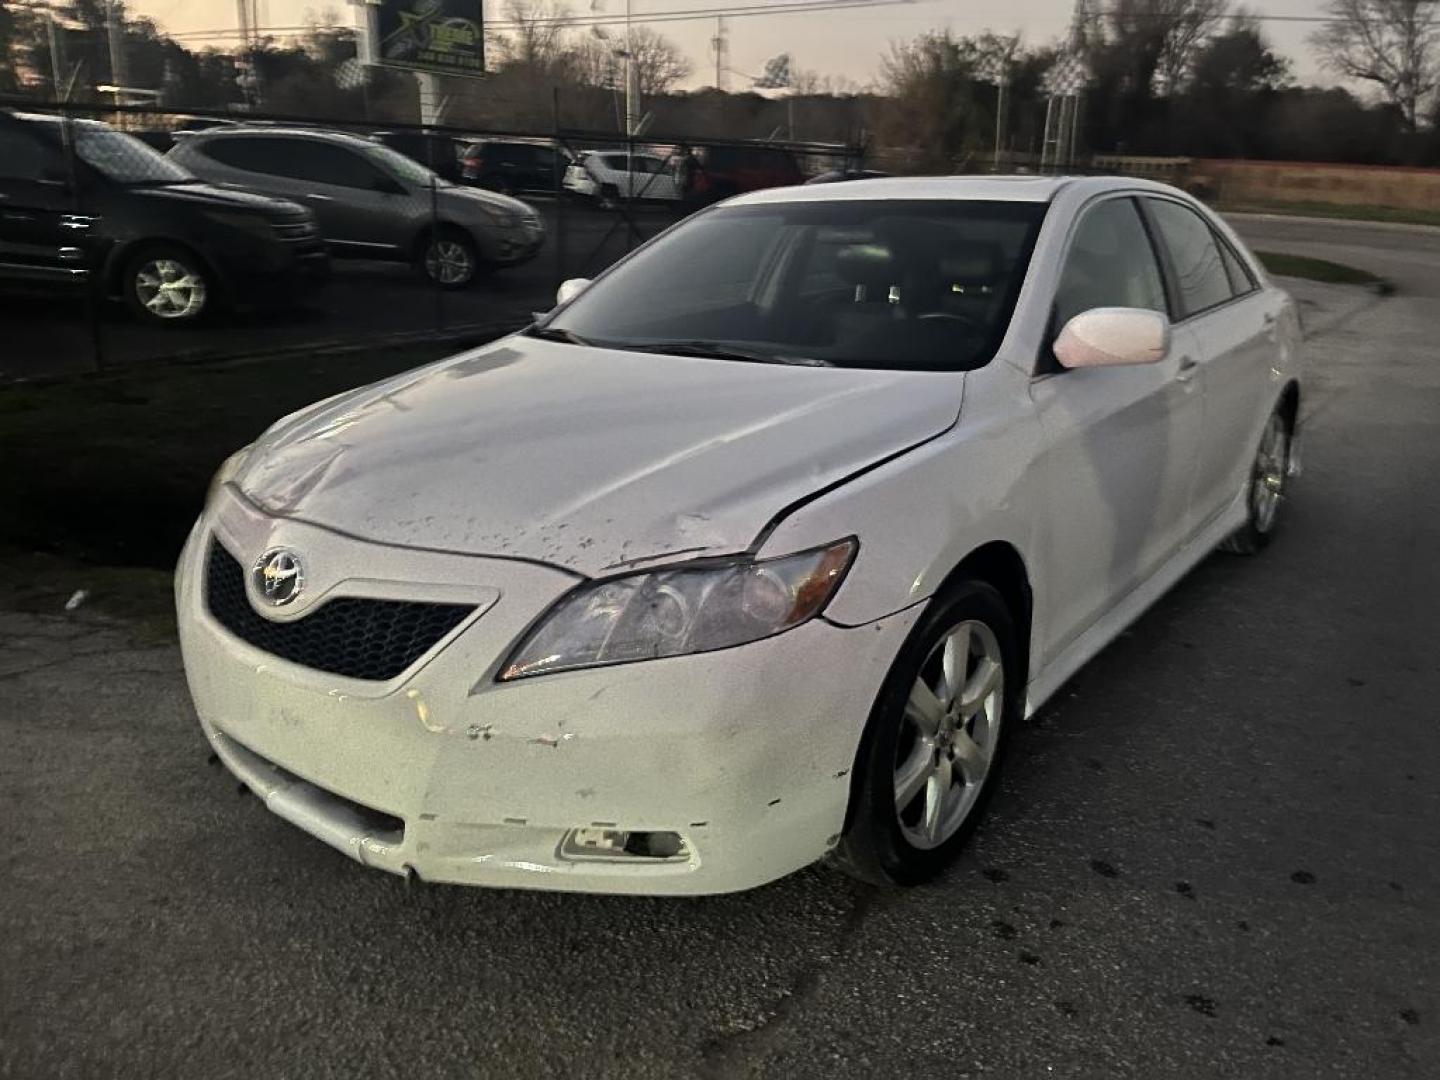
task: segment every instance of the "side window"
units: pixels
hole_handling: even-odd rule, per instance
[[[1152,245],[1133,199],[1117,197],[1087,210],[1072,238],[1056,294],[1054,324],[1057,331],[1076,315],[1097,307],[1126,307],[1168,312],[1163,283]]]
[[[1184,317],[1197,314],[1230,299],[1232,295],[1231,283],[1216,240],[1209,226],[1200,215],[1188,207],[1167,200],[1149,199],[1147,204],[1174,269]]]
[[[46,167],[56,165],[51,153],[40,143],[18,127],[7,125],[0,127],[0,180],[40,181],[44,176]]]
[[[199,149],[206,156],[217,162],[235,168],[264,174],[284,176],[296,176],[289,169],[285,143],[281,140],[257,137],[242,137],[238,138],[218,138],[202,142]]]
[[[1225,239],[1217,234],[1216,238],[1219,245],[1222,260],[1231,285],[1233,295],[1240,296],[1255,290],[1257,285],[1252,273]]]
[[[382,175],[374,166],[347,148],[316,141],[295,139],[288,141],[293,164],[293,174],[302,179],[334,186],[358,188],[371,188]]]

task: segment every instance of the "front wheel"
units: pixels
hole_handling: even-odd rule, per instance
[[[1268,545],[1277,526],[1291,464],[1292,424],[1284,413],[1277,410],[1268,418],[1251,471],[1247,492],[1247,522],[1222,544],[1224,550],[1239,554],[1255,554]]]
[[[444,289],[461,289],[471,284],[479,274],[479,255],[474,241],[462,233],[452,230],[446,230],[438,233],[428,239],[423,248],[418,268],[426,279]]]
[[[882,885],[914,885],[935,875],[953,860],[983,813],[999,769],[1004,736],[1019,716],[1021,676],[1015,624],[1000,594],[985,582],[967,581],[949,590],[929,611],[900,652],[877,699],[861,746],[849,825],[833,857],[843,870],[863,880]]]
[[[169,244],[153,244],[139,251],[126,263],[122,279],[124,297],[131,310],[147,322],[181,325],[195,323],[212,305],[213,289],[208,270],[197,256],[185,248]]]

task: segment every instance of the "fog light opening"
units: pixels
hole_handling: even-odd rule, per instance
[[[593,827],[573,829],[564,836],[559,853],[562,858],[573,860],[636,861],[676,861],[688,858],[689,848],[681,834],[668,831],[640,831]]]

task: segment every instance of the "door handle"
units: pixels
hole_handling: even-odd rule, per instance
[[[1179,362],[1176,380],[1183,383],[1191,381],[1198,370],[1198,363],[1192,358],[1187,356],[1182,358]]]
[[[304,197],[310,200],[323,202],[334,201],[333,197],[318,193],[307,193]]]

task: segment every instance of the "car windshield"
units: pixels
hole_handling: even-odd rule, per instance
[[[697,215],[617,266],[541,326],[546,336],[607,347],[780,362],[905,370],[969,370],[991,359],[1005,333],[1046,206],[1042,203],[879,199],[796,202],[722,208]]]
[[[75,155],[114,182],[129,184],[180,184],[192,182],[194,178],[190,172],[134,137],[118,131],[85,125],[74,125]]]
[[[413,184],[427,186],[433,183],[441,187],[450,186],[449,182],[440,177],[426,166],[401,153],[381,144],[374,144],[365,148],[365,153],[375,162],[406,181]]]

